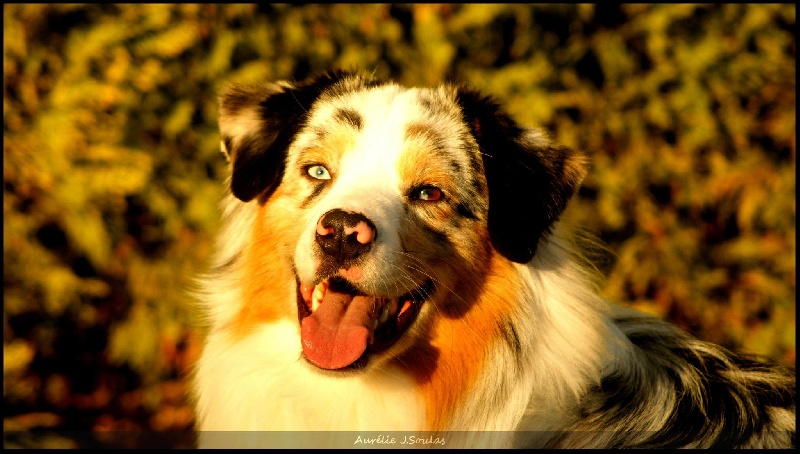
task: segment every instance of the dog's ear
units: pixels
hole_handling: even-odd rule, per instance
[[[586,157],[566,147],[553,144],[542,130],[524,129],[500,109],[498,104],[488,97],[466,88],[460,88],[457,92],[457,101],[476,140],[482,157],[489,194],[488,228],[493,247],[509,260],[520,263],[528,263],[535,254],[540,237],[548,232],[563,210],[586,174]]]
[[[268,196],[279,184],[285,168],[286,151],[305,120],[312,105],[324,90],[352,74],[339,71],[334,71],[298,84],[292,84],[284,82],[259,86],[247,85],[232,85],[219,96],[219,122],[223,151],[231,162],[232,169],[231,182],[232,193],[241,200],[247,202],[262,194]]]

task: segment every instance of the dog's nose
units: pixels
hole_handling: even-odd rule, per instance
[[[377,233],[375,226],[367,217],[360,213],[349,212],[339,209],[334,209],[321,216],[316,226],[316,240],[324,253],[340,261],[352,259],[357,257],[370,249]]]

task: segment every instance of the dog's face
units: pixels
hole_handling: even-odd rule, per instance
[[[294,273],[302,347],[306,359],[322,369],[353,369],[366,364],[370,356],[390,355],[424,337],[434,314],[456,317],[467,302],[463,294],[480,285],[483,267],[495,254],[511,262],[526,263],[534,256],[537,244],[561,212],[585,173],[582,157],[565,148],[553,146],[541,132],[521,128],[488,99],[466,89],[446,85],[433,89],[406,88],[345,73],[330,73],[303,83],[231,88],[220,97],[220,126],[224,147],[232,162],[231,191],[241,201],[261,205],[265,224],[274,223],[281,232],[270,234],[272,252],[263,260],[277,260]]]

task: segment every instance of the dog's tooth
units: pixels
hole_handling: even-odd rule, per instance
[[[387,310],[389,314],[393,316],[396,315],[398,307],[398,299],[396,298],[392,298],[387,304]]]
[[[378,321],[382,324],[386,322],[389,316],[389,309],[388,305],[384,305],[379,316]]]
[[[327,291],[328,285],[327,281],[323,281],[316,286],[313,291],[312,295],[311,308],[312,312],[316,310],[319,306]]]
[[[372,328],[373,331],[377,328],[379,323],[377,319],[373,321]]]
[[[322,300],[324,296],[325,292],[319,287],[316,287],[313,292],[312,295],[312,299],[315,300]]]

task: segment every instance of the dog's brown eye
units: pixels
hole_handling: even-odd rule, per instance
[[[332,179],[328,171],[324,166],[320,165],[315,165],[308,167],[307,172],[311,177],[316,179],[323,180],[327,180]]]
[[[431,186],[424,186],[416,190],[414,195],[416,199],[424,201],[436,201],[441,199],[442,195],[441,190],[435,187]]]

